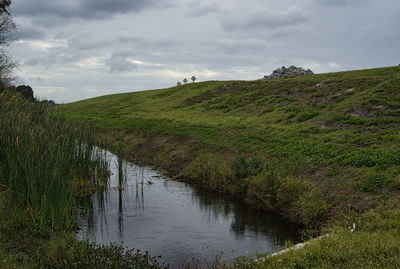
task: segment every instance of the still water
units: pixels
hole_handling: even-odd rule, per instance
[[[93,194],[91,198],[92,210],[91,214],[80,213],[78,217],[82,225],[78,234],[79,238],[102,244],[113,242],[122,242],[129,248],[140,249],[143,253],[146,249],[154,256],[162,256],[162,262],[170,264],[171,268],[180,268],[185,261],[210,259],[214,256],[222,254],[226,258],[255,253],[275,252],[283,248],[286,240],[299,242],[299,233],[295,225],[275,215],[247,207],[243,202],[226,195],[218,194],[177,181],[170,180],[157,171],[149,167],[143,167],[123,161],[118,163],[117,157],[109,153],[111,176],[107,187],[104,192]],[[118,172],[122,167],[123,175]]]

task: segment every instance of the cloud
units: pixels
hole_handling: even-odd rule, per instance
[[[191,17],[198,17],[217,12],[221,10],[221,8],[218,3],[214,2],[206,3],[198,1],[194,1],[187,4],[187,10],[186,14]]]
[[[111,18],[116,14],[124,14],[132,12],[138,12],[148,8],[154,7],[158,4],[159,0],[112,0],[114,1],[106,0],[71,0],[67,1],[63,0],[34,0],[36,1],[28,0],[14,1],[12,9],[14,14],[32,17],[38,17],[47,16],[55,18],[78,18],[87,20]]]
[[[46,37],[46,33],[43,31],[32,26],[19,26],[13,35],[13,39],[16,40],[38,40],[43,39]]]
[[[337,7],[350,6],[354,6],[368,3],[370,1],[368,0],[314,0],[316,3],[324,5]]]
[[[106,60],[105,64],[109,67],[109,71],[112,73],[116,73],[133,71],[138,69],[138,65],[127,59],[127,57],[119,55],[114,55],[112,56]]]
[[[253,12],[250,14],[243,13],[242,17],[231,16],[222,20],[222,26],[224,30],[228,31],[232,31],[261,29],[270,30],[303,24],[310,20],[310,15],[302,9],[297,7],[289,7],[286,11],[274,11],[266,9]]]

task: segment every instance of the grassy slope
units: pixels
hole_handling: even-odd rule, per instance
[[[257,206],[280,211],[288,217],[312,227],[336,221],[348,223],[354,221],[363,213],[377,206],[382,201],[397,200],[400,187],[400,69],[396,67],[325,74],[285,79],[249,81],[215,81],[191,84],[159,90],[105,96],[64,105],[63,109],[73,118],[97,124],[101,137],[106,139],[108,144],[114,145],[122,143],[131,157],[155,164],[173,173],[191,177],[210,187],[242,196],[249,202]],[[255,156],[262,160],[261,168],[252,173],[250,168]],[[299,193],[297,189],[306,189]]]

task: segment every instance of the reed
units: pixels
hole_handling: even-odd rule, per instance
[[[71,228],[75,223],[75,194],[80,180],[86,183],[83,185],[99,185],[104,184],[108,168],[108,164],[104,154],[96,145],[92,135],[92,128],[74,123],[64,117],[61,112],[57,112],[39,103],[27,101],[16,94],[5,91],[0,94],[0,184],[12,193],[11,198],[13,205],[26,209],[32,220],[40,229]]]

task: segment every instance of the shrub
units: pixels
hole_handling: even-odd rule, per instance
[[[251,203],[259,207],[260,207],[272,210],[276,210],[276,198],[277,190],[280,184],[278,177],[269,171],[265,171],[265,172],[255,176],[252,176],[246,179],[246,183],[248,186],[247,196],[246,199]]]
[[[257,156],[253,157],[248,160],[248,174],[251,175],[256,175],[262,172],[263,168],[263,163],[261,158]]]
[[[323,197],[322,193],[318,189],[314,188],[306,192],[301,195],[299,200],[295,202],[296,214],[300,222],[304,224],[308,227],[313,227],[317,225],[321,219],[325,216],[328,211],[328,206]]]
[[[169,267],[159,263],[155,257],[150,256],[148,252],[141,253],[132,249],[126,249],[123,245],[119,245],[112,243],[108,246],[101,246],[85,241],[78,241],[72,236],[65,234],[53,237],[47,245],[40,251],[37,258],[41,268],[81,268],[94,269],[101,268],[114,269],[112,268],[151,269],[167,268]]]
[[[240,154],[241,155],[237,155],[233,160],[231,164],[231,167],[233,171],[236,178],[241,179],[247,177],[248,173],[248,164],[244,155]]]
[[[237,179],[243,179],[249,176],[253,176],[258,174],[262,172],[263,168],[263,163],[261,158],[257,156],[248,159],[242,154],[236,156],[233,160],[231,164],[231,170],[232,168],[234,174]]]
[[[214,189],[220,189],[227,190],[229,186],[232,181],[233,176],[232,171],[228,166],[223,156],[214,154],[201,154],[193,160],[183,171],[184,176],[198,180],[204,184]]]
[[[277,191],[277,198],[276,196],[277,202],[279,207],[283,209],[289,210],[295,203],[306,191],[310,189],[310,186],[304,181],[298,178],[294,177],[286,177],[280,180],[280,185]]]

